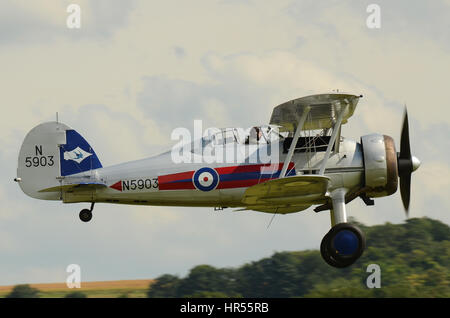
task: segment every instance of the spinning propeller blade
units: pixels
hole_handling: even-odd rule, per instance
[[[407,218],[409,215],[410,196],[411,180],[411,176],[412,172],[416,170],[420,165],[420,161],[415,157],[411,155],[409,135],[408,117],[406,107],[405,105],[404,119],[401,134],[400,147],[400,151],[397,155],[398,168],[398,172],[400,180],[400,191],[403,204]]]

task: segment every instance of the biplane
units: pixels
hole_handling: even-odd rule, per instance
[[[28,133],[20,149],[16,180],[25,194],[33,198],[47,200],[59,200],[65,203],[90,202],[90,208],[81,210],[78,217],[84,222],[91,221],[94,203],[107,203],[141,205],[208,207],[238,211],[256,211],[275,214],[295,213],[313,206],[315,212],[330,211],[331,228],[321,241],[321,255],[329,265],[341,268],[353,264],[363,253],[365,246],[365,236],[358,227],[347,222],[346,204],[360,197],[366,205],[374,205],[374,198],[388,196],[396,192],[399,179],[401,196],[406,214],[409,210],[411,174],[420,166],[420,161],[411,155],[406,108],[398,153],[393,138],[377,133],[362,136],[359,142],[344,138],[341,134],[341,128],[353,114],[362,95],[357,95],[334,92],[307,96],[286,102],[274,108],[269,125],[254,127],[244,132],[231,128],[222,129],[203,136],[199,142],[202,148],[179,146],[174,152],[186,150],[197,159],[234,149],[245,159],[239,162],[223,160],[196,160],[173,163],[174,149],[150,158],[103,167],[93,148],[78,132],[58,121],[42,123]],[[264,151],[273,161],[262,160],[257,154]],[[209,152],[205,156],[204,147],[209,147]]]

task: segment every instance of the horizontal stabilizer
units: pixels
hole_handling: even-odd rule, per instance
[[[307,203],[320,198],[324,196],[327,190],[330,181],[329,177],[317,175],[302,175],[298,176],[293,176],[279,179],[275,179],[249,187],[245,192],[242,202],[247,206],[256,205],[277,205],[291,203]]]
[[[74,190],[78,188],[83,189],[91,189],[102,188],[107,187],[107,185],[103,183],[98,183],[93,182],[89,183],[83,183],[69,184],[52,187],[43,189],[37,192],[58,192],[65,191]]]

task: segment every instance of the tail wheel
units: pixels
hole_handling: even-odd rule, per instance
[[[92,212],[88,209],[83,209],[79,214],[80,220],[84,222],[89,222],[92,218]]]
[[[346,223],[340,223],[333,227],[324,237],[321,243],[321,254],[324,260],[330,265],[334,267],[341,268],[347,267],[353,264],[362,254],[365,248],[365,236],[359,228],[353,225]]]

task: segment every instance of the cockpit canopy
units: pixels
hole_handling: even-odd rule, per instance
[[[223,128],[221,129],[211,128],[206,131],[206,136],[202,138],[203,147],[210,144],[213,146],[222,146],[232,144],[268,144],[286,137],[279,133],[276,126],[270,125],[263,125],[261,126],[255,126],[247,129],[237,128]]]

